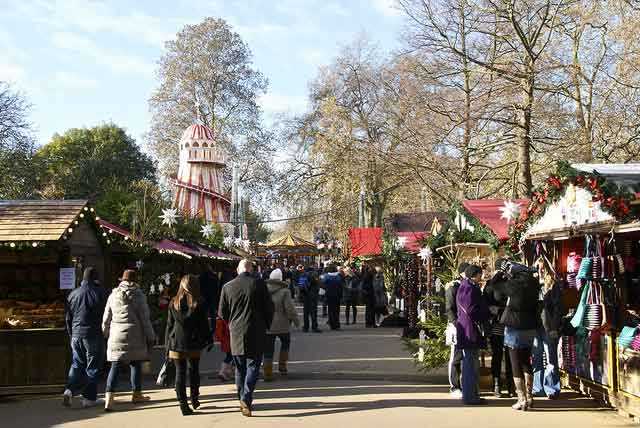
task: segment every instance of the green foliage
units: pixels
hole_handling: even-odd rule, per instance
[[[438,235],[425,237],[424,243],[434,250],[452,243],[465,243],[469,242],[484,243],[490,244],[492,248],[496,249],[502,244],[493,232],[479,221],[475,216],[468,212],[460,202],[455,202],[448,212],[449,220],[443,227]],[[454,220],[458,212],[463,216],[474,229],[473,231],[467,230],[459,231],[454,223]]]
[[[425,372],[441,368],[448,363],[450,348],[445,342],[445,332],[447,324],[447,319],[431,312],[428,312],[426,322],[418,324],[418,328],[425,330],[426,336],[425,341],[421,344],[419,339],[405,339],[405,346],[414,358],[414,362],[420,371]],[[421,362],[418,357],[420,347],[424,348],[424,358]]]
[[[155,180],[156,168],[151,158],[142,152],[133,138],[127,135],[125,130],[113,124],[106,124],[92,128],[70,129],[62,135],[55,134],[50,142],[37,152],[36,159],[44,164],[44,171],[40,186],[44,196],[51,198],[86,198],[92,201],[99,200],[107,189],[115,184],[125,186],[137,180]]]

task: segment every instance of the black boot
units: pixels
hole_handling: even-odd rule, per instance
[[[176,394],[180,405],[180,409],[183,416],[185,416],[193,414],[193,410],[189,406],[187,399],[186,392],[186,387],[183,386],[182,388],[176,384]]]
[[[199,396],[199,387],[197,386],[192,386],[190,390],[191,402],[193,409],[197,409],[200,407]]]
[[[501,389],[500,378],[494,378],[494,397],[499,398],[501,397]]]

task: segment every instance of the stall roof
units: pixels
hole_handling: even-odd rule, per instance
[[[377,256],[382,254],[382,249],[383,245],[382,241],[383,233],[383,229],[379,227],[374,227],[372,228],[351,228],[348,233],[351,247],[351,254],[353,257],[370,256]]]
[[[501,209],[507,200],[501,199],[485,199],[481,200],[463,200],[463,207],[472,215],[477,218],[479,222],[490,229],[496,236],[500,240],[505,240],[509,238],[509,224],[502,216]],[[524,210],[529,202],[526,198],[511,201],[519,204]]]
[[[290,233],[288,233],[264,245],[263,247],[270,248],[277,248],[300,247],[311,247],[316,248],[316,244],[310,242]]]
[[[124,237],[130,237],[130,234],[131,235],[129,231],[117,225],[113,224],[99,218],[98,222],[99,226],[110,231],[112,231]]]
[[[55,241],[59,240],[76,219],[87,206],[87,200],[44,200],[40,201],[22,200],[0,200],[0,241]]]

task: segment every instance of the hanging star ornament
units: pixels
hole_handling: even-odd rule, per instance
[[[177,220],[179,217],[177,211],[177,209],[173,208],[169,209],[163,209],[163,214],[158,217],[162,219],[162,224],[167,226],[171,228],[173,225],[177,224]]]
[[[498,208],[501,212],[501,219],[505,219],[509,224],[513,220],[517,219],[520,214],[520,204],[512,201],[505,201],[503,207]]]
[[[201,233],[205,239],[208,239],[212,237],[214,233],[214,229],[212,224],[207,224],[201,227]]]
[[[430,247],[425,247],[421,249],[418,254],[420,258],[424,261],[430,258],[432,254],[432,249],[431,251]]]

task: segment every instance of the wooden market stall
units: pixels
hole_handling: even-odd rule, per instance
[[[522,250],[527,263],[547,266],[551,274],[563,283],[563,300],[575,331],[566,331],[560,341],[559,354],[564,386],[570,386],[636,416],[640,416],[640,292],[640,265],[636,262],[639,253],[640,224],[636,219],[639,213],[632,208],[637,202],[637,187],[640,182],[640,168],[636,165],[572,165],[561,165],[557,173],[550,176],[542,187],[535,192],[512,231],[512,245]]]
[[[64,304],[66,294],[79,283],[83,266],[95,266],[102,281],[105,273],[104,242],[100,239],[93,209],[83,200],[27,201],[5,201],[0,201],[0,393],[26,390],[64,383],[70,361],[68,337],[64,327]]]

